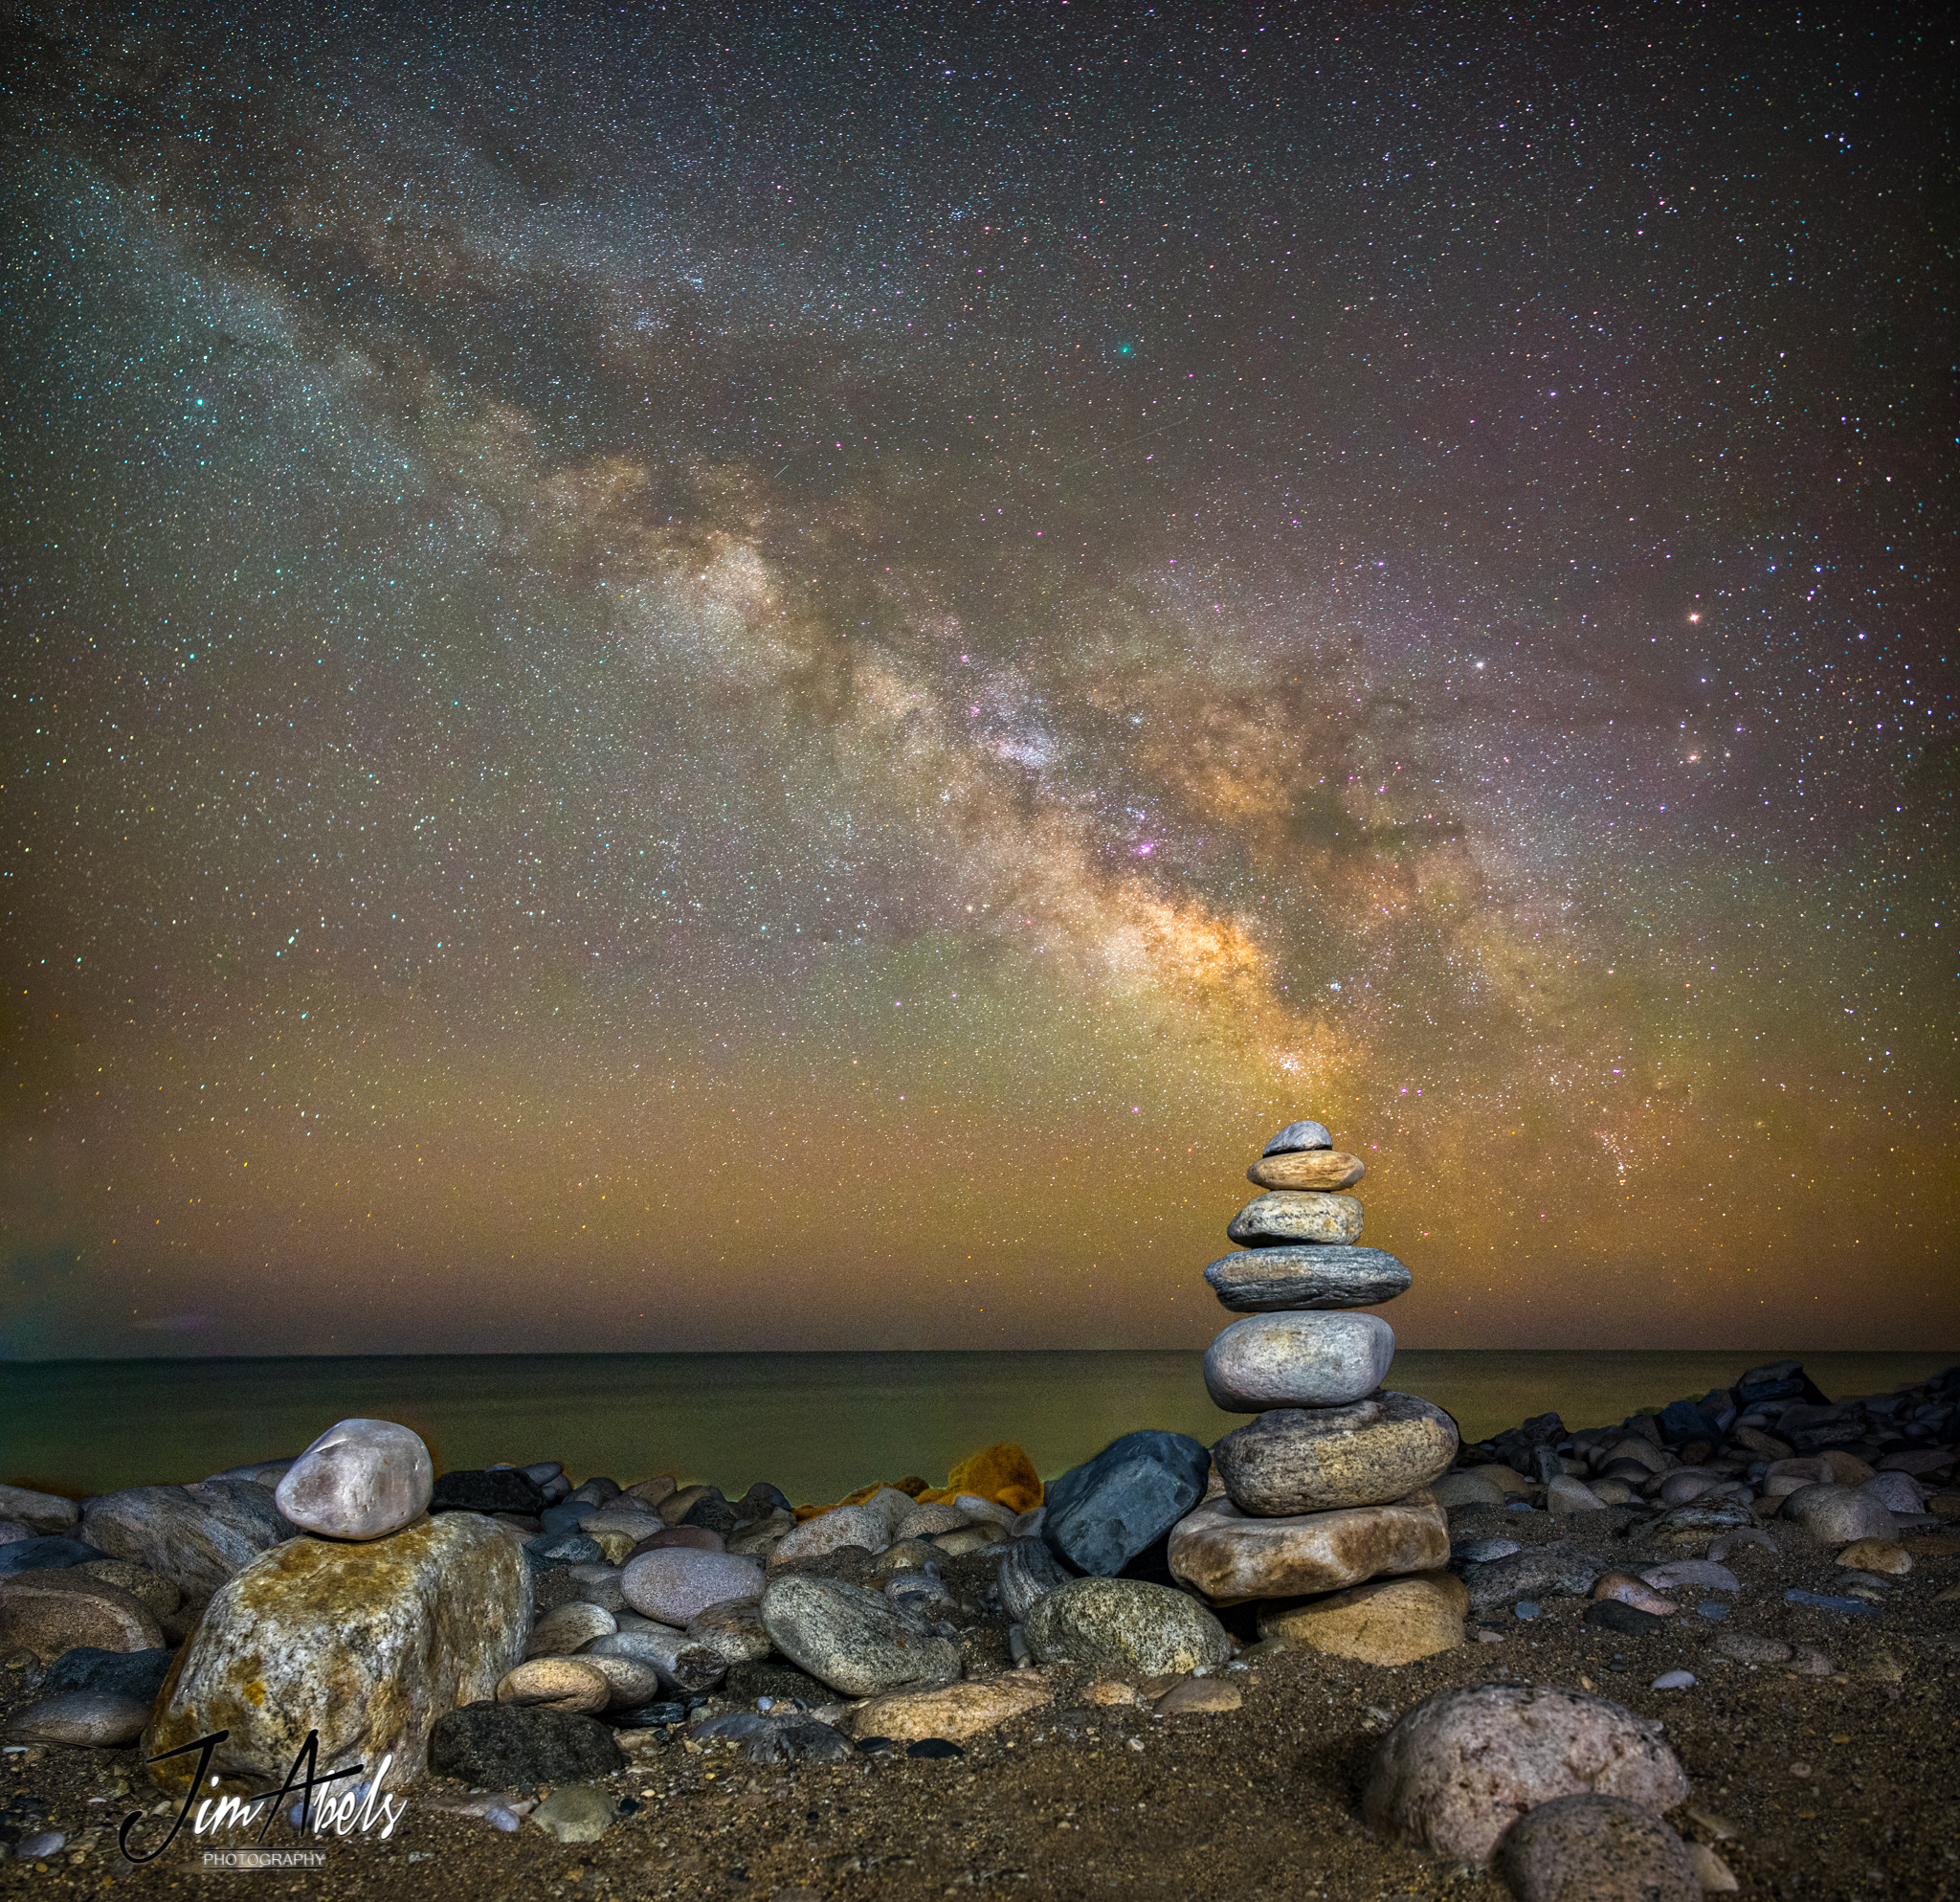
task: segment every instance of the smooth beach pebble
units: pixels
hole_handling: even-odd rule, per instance
[[[1812,1484],[1787,1496],[1780,1516],[1825,1544],[1839,1545],[1866,1538],[1894,1540],[1897,1529],[1893,1513],[1884,1503],[1860,1489],[1839,1485]]]
[[[113,1690],[84,1689],[46,1697],[16,1712],[0,1732],[10,1744],[56,1743],[60,1745],[109,1748],[134,1743],[142,1734],[151,1716],[151,1701]]]
[[[762,1618],[759,1598],[719,1601],[704,1608],[688,1622],[687,1636],[714,1649],[732,1665],[761,1661],[768,1655],[773,1645]]]
[[[843,1721],[856,1736],[883,1736],[899,1743],[935,1737],[965,1741],[1046,1704],[1053,1697],[1053,1687],[1040,1676],[1031,1673],[978,1682],[961,1682],[939,1689],[886,1693],[856,1707]]]
[[[113,1584],[69,1569],[25,1571],[0,1580],[0,1654],[17,1650],[31,1651],[44,1666],[79,1645],[112,1651],[141,1651],[163,1645],[164,1635],[157,1621],[133,1595]]]
[[[1321,1123],[1311,1120],[1300,1120],[1286,1125],[1266,1143],[1261,1152],[1264,1157],[1283,1153],[1329,1150],[1332,1146],[1332,1135]]]
[[[622,1574],[622,1589],[628,1602],[644,1615],[679,1628],[706,1607],[725,1600],[760,1598],[766,1585],[763,1570],[751,1560],[728,1555],[681,1548],[649,1551],[629,1561]]]
[[[1182,1592],[1134,1578],[1079,1578],[1036,1600],[1022,1626],[1035,1656],[1044,1664],[1065,1662],[1087,1666],[1126,1667],[1148,1673],[1184,1672],[1226,1663],[1232,1655],[1232,1643],[1214,1614]]]
[[[1364,1224],[1363,1205],[1351,1196],[1320,1192],[1272,1191],[1259,1196],[1240,1209],[1227,1225],[1228,1239],[1242,1245],[1258,1246],[1293,1243],[1351,1244],[1358,1239]]]
[[[607,1792],[587,1784],[567,1784],[556,1789],[528,1815],[530,1823],[564,1844],[593,1843],[603,1837],[614,1819],[613,1801]]]
[[[523,1650],[526,1658],[568,1656],[592,1640],[618,1629],[615,1615],[596,1605],[575,1600],[544,1614],[531,1628]]]
[[[425,1443],[410,1428],[383,1420],[356,1418],[340,1421],[307,1446],[278,1481],[275,1495],[279,1510],[295,1525],[326,1537],[364,1540],[384,1536],[412,1523],[426,1511],[434,1490],[434,1466]]]
[[[495,1694],[498,1702],[557,1711],[590,1713],[605,1710],[612,1700],[612,1684],[606,1672],[581,1660],[566,1657],[539,1657],[521,1664],[498,1682]]]
[[[1205,1384],[1214,1405],[1227,1412],[1256,1413],[1278,1408],[1338,1407],[1357,1401],[1379,1387],[1394,1356],[1394,1335],[1388,1324],[1373,1314],[1344,1311],[1286,1311],[1254,1315],[1224,1328],[1208,1348],[1203,1362]]]
[[[293,1536],[294,1527],[279,1511],[272,1489],[247,1481],[218,1475],[191,1486],[130,1488],[88,1499],[82,1508],[81,1537],[101,1555],[129,1559],[170,1580],[190,1600],[205,1600],[261,1555]]]
[[[933,1633],[927,1621],[890,1602],[883,1595],[837,1580],[788,1573],[771,1579],[762,1599],[762,1618],[777,1650],[802,1669],[847,1696],[861,1697],[912,1686],[938,1686],[953,1682],[960,1675],[961,1654],[957,1645]]]

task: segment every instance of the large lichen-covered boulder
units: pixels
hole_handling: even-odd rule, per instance
[[[321,1770],[360,1762],[371,1773],[391,1753],[390,1786],[411,1782],[425,1771],[429,1734],[438,1717],[462,1705],[494,1699],[498,1682],[522,1660],[532,1610],[528,1576],[521,1551],[499,1527],[471,1513],[426,1520],[390,1536],[354,1544],[296,1538],[262,1555],[217,1592],[165,1686],[144,1745],[149,1758],[218,1731],[230,1730],[212,1765],[225,1788],[278,1786],[311,1731],[318,1731]],[[199,1754],[189,1752],[150,1770],[161,1786],[181,1791],[194,1773]]]

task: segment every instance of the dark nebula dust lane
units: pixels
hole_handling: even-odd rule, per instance
[[[1369,1163],[1367,1236],[1414,1270],[1395,1323],[1409,1345],[1923,1345],[1960,1324],[1955,1057],[1951,25],[1940,10],[1302,8],[668,6],[366,10],[21,5],[5,21],[5,1140],[8,1354],[1202,1344],[1219,1318],[1200,1280],[1270,1129],[1314,1114]]]

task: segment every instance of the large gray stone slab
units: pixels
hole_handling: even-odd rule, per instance
[[[1205,1279],[1225,1308],[1236,1312],[1340,1309],[1376,1307],[1406,1291],[1412,1280],[1409,1269],[1393,1256],[1375,1248],[1332,1244],[1257,1246],[1214,1262],[1205,1269]]]

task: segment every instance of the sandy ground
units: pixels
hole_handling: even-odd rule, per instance
[[[1501,1680],[1587,1688],[1661,1720],[1694,1787],[1675,1825],[1717,1849],[1748,1898],[1960,1898],[1960,1600],[1935,1601],[1960,1579],[1960,1553],[1924,1552],[1872,1618],[1848,1618],[1783,1600],[1786,1587],[1840,1588],[1829,1553],[1784,1527],[1776,1555],[1747,1549],[1731,1562],[1746,1586],[1726,1625],[1820,1647],[1838,1667],[1821,1678],[1717,1658],[1694,1591],[1664,1633],[1632,1640],[1582,1626],[1580,1600],[1549,1599],[1536,1621],[1488,1620],[1503,1636],[1392,1669],[1304,1652],[1254,1652],[1227,1680],[1244,1690],[1240,1710],[1174,1718],[1089,1701],[1090,1673],[1054,1669],[1052,1703],[940,1760],[881,1753],[840,1764],[756,1765],[736,1746],[639,1734],[610,1791],[630,1809],[596,1845],[563,1846],[528,1823],[513,1835],[421,1801],[465,1794],[457,1784],[424,1781],[391,1840],[330,1839],[319,1872],[206,1871],[187,1830],[156,1863],[134,1868],[116,1853],[115,1823],[135,1804],[157,1805],[137,1753],[34,1749],[4,1757],[6,1821],[62,1829],[71,1843],[45,1865],[0,1862],[0,1891],[51,1897],[75,1892],[403,1898],[590,1897],[896,1898],[953,1896],[1303,1898],[1503,1895],[1492,1875],[1425,1860],[1371,1834],[1357,1800],[1376,1738],[1402,1711],[1442,1687]],[[1495,1510],[1453,1515],[1456,1537],[1499,1532],[1530,1542],[1573,1536],[1623,1561],[1633,1555],[1616,1525]],[[991,1566],[975,1557],[947,1577],[976,1622]],[[32,1694],[36,1671],[7,1670],[0,1699],[9,1710]],[[1690,1689],[1653,1690],[1654,1679],[1680,1667],[1697,1675]],[[267,1844],[297,1840],[277,1824]]]

